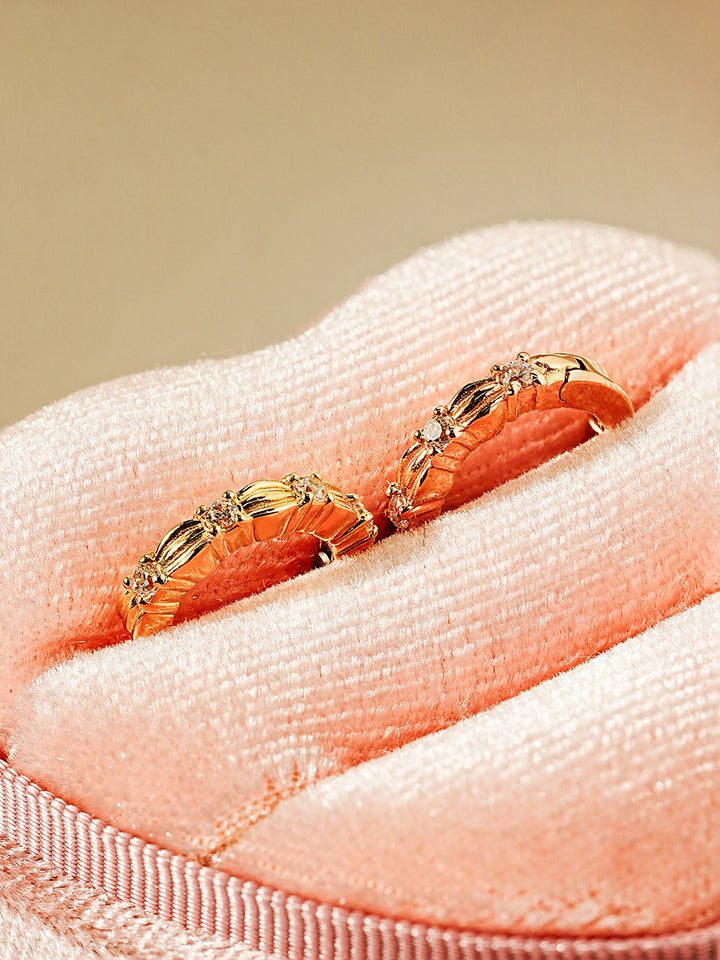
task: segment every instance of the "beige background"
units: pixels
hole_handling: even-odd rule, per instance
[[[583,218],[625,225],[720,252],[720,4],[715,0],[557,0],[459,0],[286,2],[262,0],[0,0],[0,426],[75,389],[134,370],[247,351],[290,335],[374,274],[423,245],[476,226],[516,218]]]

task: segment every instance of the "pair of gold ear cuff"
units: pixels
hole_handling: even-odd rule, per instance
[[[143,555],[130,576],[125,578],[117,608],[132,639],[154,633],[172,623],[184,595],[212,572],[227,555],[254,542],[271,540],[297,531],[312,534],[321,541],[319,560],[326,564],[373,544],[378,532],[372,515],[355,495],[345,493],[316,473],[302,477],[290,472],[279,480],[257,480],[237,491],[227,491],[210,505],[198,507],[193,517],[172,527],[153,552]],[[477,446],[501,432],[505,424],[532,410],[566,407],[585,410],[596,433],[615,426],[634,412],[630,399],[600,365],[575,354],[531,355],[522,351],[510,363],[493,365],[488,376],[463,386],[446,406],[437,407],[423,428],[414,432],[413,441],[399,460],[396,480],[388,486],[386,514],[396,527],[404,529],[438,516],[462,462]]]

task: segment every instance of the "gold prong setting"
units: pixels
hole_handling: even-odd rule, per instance
[[[219,499],[214,501],[207,506],[202,506],[197,509],[195,515],[212,534],[226,533],[233,529],[236,525],[246,518],[240,505],[237,500],[237,495],[232,491],[226,491]]]
[[[150,555],[143,555],[131,575],[123,579],[123,585],[132,592],[136,603],[143,604],[147,603],[153,599],[157,593],[160,586],[167,581],[167,576],[159,562]]]
[[[538,364],[530,360],[530,356],[526,351],[522,351],[517,354],[515,359],[503,364],[494,364],[490,370],[490,376],[507,392],[511,392],[516,384],[518,389],[540,382]]]
[[[423,442],[430,451],[434,454],[443,452],[450,441],[456,437],[462,429],[460,424],[452,417],[446,406],[434,407],[433,415],[421,430],[416,430],[413,435],[418,442]]]
[[[282,479],[289,484],[293,494],[301,506],[311,503],[318,504],[323,504],[329,502],[329,495],[321,477],[317,472],[307,476],[299,476],[296,474],[290,474]]]

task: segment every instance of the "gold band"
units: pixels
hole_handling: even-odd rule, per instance
[[[521,351],[515,360],[503,365],[495,364],[486,378],[464,385],[447,406],[436,407],[430,420],[414,434],[415,441],[400,458],[396,482],[389,485],[387,515],[397,528],[404,528],[438,517],[454,481],[454,476],[468,455],[482,443],[501,432],[506,423],[530,411],[564,407],[582,409],[590,414],[590,424],[596,432],[615,426],[634,412],[632,403],[627,395],[600,365],[580,356],[563,353],[531,356]]]
[[[326,563],[370,545],[378,534],[372,516],[355,495],[343,493],[335,484],[323,481],[318,474],[302,477],[292,473],[279,480],[260,480],[252,482],[237,492],[227,491],[216,502],[198,508],[193,518],[177,524],[161,540],[154,552],[141,557],[132,574],[123,580],[123,589],[118,601],[118,611],[133,639],[152,634],[172,623],[182,598],[189,590],[215,570],[221,561],[231,553],[256,541],[268,541],[293,532],[311,533],[321,541],[320,560]]]

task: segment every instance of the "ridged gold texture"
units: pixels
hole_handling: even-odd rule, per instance
[[[293,532],[311,533],[321,541],[320,559],[324,564],[363,549],[374,542],[378,532],[372,517],[355,495],[343,493],[336,485],[325,481],[316,473],[306,477],[290,474],[279,480],[256,480],[237,492],[227,491],[215,503],[198,508],[193,518],[181,521],[167,532],[153,552],[143,555],[130,576],[125,578],[118,602],[118,611],[132,639],[149,635],[172,624],[183,596],[198,583],[214,571],[221,561],[231,553],[256,541],[269,541]]]
[[[396,480],[388,487],[387,515],[396,526],[402,529],[433,519],[439,515],[453,484],[455,475],[468,455],[480,445],[502,431],[506,423],[534,410],[568,407],[584,410],[589,413],[591,426],[597,433],[616,426],[634,412],[632,403],[627,395],[600,365],[578,355],[562,353],[530,356],[527,352],[519,352],[515,360],[503,365],[495,364],[487,377],[467,384],[460,389],[447,406],[436,407],[424,428],[415,432],[414,439],[399,460]]]

